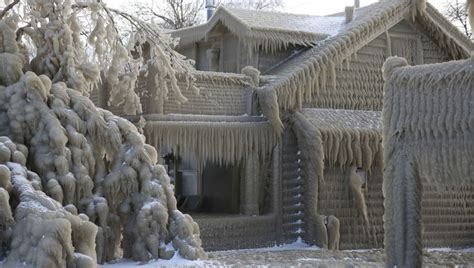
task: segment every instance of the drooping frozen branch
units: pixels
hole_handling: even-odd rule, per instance
[[[118,257],[122,247],[124,256],[143,261],[159,258],[170,258],[176,253],[188,259],[206,258],[199,236],[199,229],[190,216],[184,215],[177,210],[172,188],[164,168],[156,164],[158,156],[155,149],[145,143],[145,139],[131,122],[98,108],[85,96],[99,81],[99,74],[108,68],[115,72],[105,79],[123,84],[126,80],[130,90],[137,75],[137,64],[127,48],[119,42],[101,2],[94,2],[87,6],[92,22],[88,42],[95,55],[85,53],[77,11],[72,9],[70,1],[54,0],[39,0],[23,6],[34,22],[22,28],[35,45],[34,53],[27,53],[24,44],[16,41],[15,31],[19,29],[14,15],[0,22],[0,126],[0,170],[0,255],[8,254],[5,264],[9,267],[25,266],[30,267],[91,267]],[[162,68],[170,78],[187,69],[185,64],[169,53],[171,40],[160,40],[162,54],[160,59],[169,63]],[[127,68],[121,69],[111,65],[115,53],[120,56]],[[108,66],[104,70],[97,62]],[[173,250],[166,246],[172,242]]]

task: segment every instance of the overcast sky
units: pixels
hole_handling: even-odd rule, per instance
[[[281,11],[292,13],[304,14],[319,15],[326,15],[341,12],[343,11],[345,6],[353,4],[354,0],[283,0],[283,7]],[[127,3],[135,2],[136,0],[104,0],[108,5],[116,8],[127,9]],[[427,0],[439,9],[443,8],[443,7],[447,0]],[[379,0],[360,0],[361,6],[369,5],[378,1]],[[143,2],[158,2],[161,0],[137,0]],[[194,0],[197,1],[204,1],[202,0]]]

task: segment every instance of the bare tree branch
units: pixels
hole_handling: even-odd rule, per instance
[[[7,12],[12,9],[15,5],[19,3],[20,0],[16,0],[14,1],[5,7],[0,13],[0,19],[2,19]]]
[[[199,24],[204,20],[201,13],[204,9],[204,1],[200,0],[166,0],[163,5],[157,8],[142,2],[131,4],[136,10],[135,14],[140,16],[140,18],[150,23],[152,20],[159,19],[160,23],[159,23],[163,28],[178,29]],[[273,10],[282,6],[282,0],[217,0],[216,4],[230,7],[260,10]]]
[[[469,20],[468,13],[466,7],[466,1],[454,0],[447,0],[447,4],[446,4],[444,9],[442,12],[447,18],[462,30],[464,34],[465,34],[470,38],[472,38],[472,33],[469,28],[468,22]]]
[[[158,18],[160,22],[158,24],[164,28],[174,29],[178,29],[195,25],[201,23],[204,19],[200,16],[200,12],[204,9],[204,2],[195,0],[166,0],[163,5],[157,8],[143,3],[135,3],[132,5],[136,11],[135,14],[138,15],[147,22],[151,22]]]

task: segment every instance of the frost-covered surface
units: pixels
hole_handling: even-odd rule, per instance
[[[203,261],[199,261],[191,263],[177,259],[168,261],[162,260],[141,265],[131,262],[120,262],[116,264],[110,264],[104,265],[104,267],[117,268],[145,267],[147,268],[156,267],[173,267],[177,266],[198,267],[240,267],[245,266],[256,267],[299,267],[297,266],[307,267],[385,267],[383,250],[375,249],[361,250],[328,251],[305,245],[287,245],[285,246],[268,248],[224,251],[209,252],[209,260]],[[424,262],[427,267],[470,267],[474,265],[474,256],[473,249],[456,250],[454,249],[427,249],[424,253]]]
[[[305,109],[301,111],[304,117],[297,117],[309,122],[312,126],[321,136],[322,142],[321,146],[324,151],[323,157],[327,164],[336,166],[349,167],[353,166],[362,168],[367,171],[370,171],[374,163],[381,158],[382,147],[381,146],[381,112],[375,111],[342,110],[332,109]]]
[[[458,35],[458,31],[434,8],[428,4],[427,9],[423,11],[423,5],[419,5],[420,1],[406,0],[395,0],[391,1],[382,1],[356,10],[352,21],[346,24],[337,34],[322,41],[316,46],[289,60],[283,64],[272,70],[272,74],[282,76],[270,86],[277,92],[279,106],[285,109],[301,108],[304,103],[311,103],[315,97],[325,97],[320,94],[323,88],[329,88],[336,91],[337,79],[336,70],[345,63],[350,64],[352,57],[357,57],[357,51],[363,46],[411,14],[417,14],[416,19],[426,31],[431,33],[440,45],[453,59],[461,59],[469,56],[469,50],[474,48],[474,44],[464,36]],[[355,94],[349,91],[324,100],[324,102],[333,104],[340,102],[343,97],[345,102],[356,101]],[[360,84],[354,83],[353,88],[365,90]]]
[[[316,127],[322,129],[340,129],[371,130],[380,131],[382,128],[382,113],[379,111],[362,111],[335,109],[303,109],[302,112],[309,121]]]
[[[172,187],[164,168],[157,164],[157,152],[152,146],[145,144],[145,139],[131,122],[98,108],[85,96],[98,79],[97,65],[90,65],[86,58],[80,58],[78,47],[69,47],[81,40],[75,40],[75,21],[64,21],[74,17],[70,1],[35,1],[24,8],[36,20],[32,29],[23,29],[33,36],[38,50],[36,57],[30,61],[21,51],[21,44],[15,40],[17,26],[15,13],[0,22],[0,93],[0,196],[0,256],[6,256],[5,267],[93,267],[121,256],[140,261],[162,258],[169,259],[178,254],[188,259],[206,258],[199,235],[199,227],[189,215],[183,214],[177,210]],[[100,61],[103,29],[99,18],[94,17],[95,28],[88,41],[96,45],[95,51]],[[94,12],[101,8],[100,4],[90,4],[80,8],[90,8]],[[173,247],[166,247],[170,242]]]
[[[154,78],[160,86],[153,89],[162,92],[166,97],[169,89],[173,91],[179,104],[186,101],[177,84],[176,74],[186,75],[190,90],[194,89],[189,72],[192,65],[172,49],[174,42],[169,35],[163,34],[157,28],[123,12],[109,8],[100,1],[39,0],[35,1],[19,1],[3,18],[0,28],[3,33],[7,24],[13,31],[13,38],[19,41],[19,48],[12,52],[20,56],[22,63],[15,62],[10,55],[2,55],[2,60],[15,67],[10,72],[17,72],[17,67],[23,67],[38,74],[43,74],[49,77],[53,83],[63,81],[70,87],[88,96],[97,85],[107,86],[106,98],[109,104],[122,107],[124,114],[136,114],[142,112],[140,100],[135,90],[136,80],[141,73],[147,74],[148,67],[154,69]],[[131,25],[130,32],[124,33],[118,31],[119,27],[129,29],[124,25]],[[146,43],[148,48],[147,55],[143,55],[142,46]],[[166,82],[170,81],[170,87]]]
[[[187,267],[206,266],[209,262],[202,260],[188,260],[184,258],[179,255],[174,255],[171,259],[167,260],[154,260],[147,262],[138,262],[128,259],[122,259],[101,265],[101,267],[106,268],[108,267],[113,268],[118,268],[139,267],[143,268],[162,267]],[[169,244],[165,246],[171,249],[173,245]]]
[[[368,172],[381,163],[382,149],[381,143],[380,112],[341,110],[315,109],[305,109],[300,112],[293,113],[290,120],[296,135],[298,146],[302,151],[302,163],[306,177],[305,184],[305,189],[311,189],[310,191],[306,190],[304,194],[305,218],[305,231],[304,236],[305,240],[324,248],[330,247],[337,242],[338,233],[324,224],[325,219],[335,219],[331,217],[327,218],[314,208],[318,206],[319,185],[324,183],[324,173],[325,165],[350,169],[348,185],[356,199],[355,205],[359,210],[362,219],[368,224],[367,206],[364,196],[361,191],[363,180],[356,172],[356,168],[361,168]]]
[[[303,15],[291,14],[276,12],[254,11],[255,10],[227,8],[221,6],[216,11],[211,20],[204,24],[196,26],[173,31],[172,35],[180,38],[180,46],[185,46],[191,43],[203,40],[210,31],[214,28],[217,23],[222,23],[234,34],[240,39],[244,41],[247,46],[252,49],[256,49],[260,46],[264,51],[274,51],[286,47],[291,44],[302,45],[308,46],[335,34],[344,26],[345,21],[345,17],[327,17]]]
[[[442,190],[447,185],[459,185],[461,195],[452,197],[461,200],[461,205],[451,207],[458,215],[470,215],[465,202],[470,200],[471,188],[474,182],[474,108],[472,104],[474,100],[473,88],[474,82],[474,55],[470,59],[422,66],[409,66],[405,58],[393,57],[389,58],[384,65],[385,86],[383,119],[384,153],[384,199],[385,212],[384,216],[385,244],[388,265],[417,266],[421,265],[422,216],[421,212],[422,182],[426,182]],[[471,237],[472,231],[466,230],[466,237]],[[452,224],[463,223],[463,219]]]
[[[246,159],[253,154],[259,153],[263,159],[270,153],[277,142],[278,138],[272,126],[267,121],[257,122],[228,122],[194,121],[190,122],[182,121],[148,121],[145,128],[145,134],[149,142],[157,148],[167,148],[176,152],[179,150],[180,154],[187,160],[196,155],[201,167],[208,161],[212,161],[223,164],[235,164]]]

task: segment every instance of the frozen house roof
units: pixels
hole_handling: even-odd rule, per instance
[[[273,70],[271,74],[282,77],[269,86],[277,92],[280,106],[286,109],[293,108],[312,100],[313,96],[318,94],[320,84],[326,81],[328,72],[334,73],[337,65],[349,58],[359,49],[374,39],[387,31],[391,27],[414,14],[414,19],[417,26],[423,28],[435,38],[440,47],[449,53],[453,58],[458,59],[467,57],[470,51],[474,50],[474,44],[433,7],[428,2],[426,10],[415,11],[411,1],[403,0],[393,0],[380,2],[356,10],[352,21],[344,25],[335,36],[329,37],[310,49],[290,59]]]
[[[342,28],[345,22],[345,17],[326,17],[283,13],[279,12],[259,11],[244,9],[240,9],[226,8],[221,6],[207,23],[192,27],[182,29],[171,32],[172,36],[180,38],[180,45],[183,46],[206,38],[211,31],[220,23],[227,27],[231,32],[241,39],[245,39],[246,43],[255,46],[262,45],[269,49],[274,49],[293,44],[308,46],[334,35]]]
[[[313,148],[304,152],[306,156],[312,158],[314,163],[320,163],[316,166],[323,166],[323,160],[326,165],[346,167],[353,166],[361,167],[368,171],[375,163],[381,159],[381,144],[382,116],[381,112],[373,111],[349,110],[325,109],[304,109],[300,112],[294,113],[291,120],[297,135],[298,143],[301,148]],[[313,171],[316,174],[320,171]]]
[[[170,149],[174,152],[177,152],[186,159],[191,159],[194,155],[198,159],[200,167],[204,167],[206,161],[222,164],[237,164],[251,155],[262,151],[261,160],[265,159],[266,155],[271,153],[278,140],[278,135],[273,129],[270,123],[260,116],[216,116],[167,114],[169,115],[150,115],[146,117],[146,125],[144,131],[146,138],[149,143],[157,148],[165,148]]]
[[[434,181],[453,182],[459,183],[467,180],[472,181],[474,177],[474,167],[471,163],[474,159],[474,108],[472,104],[474,100],[474,56],[466,60],[419,66],[408,66],[406,59],[395,57],[389,58],[383,67],[386,78],[384,101],[383,122],[384,148],[388,151],[407,152],[419,163],[418,168]],[[395,161],[395,155],[387,154],[385,160],[391,164]]]
[[[401,264],[409,266],[416,263],[421,263],[422,249],[413,245],[420,242],[422,221],[425,217],[419,202],[425,185],[432,187],[439,193],[444,189],[452,191],[449,196],[449,207],[439,207],[435,213],[439,215],[441,210],[460,211],[448,216],[454,226],[470,221],[463,217],[473,215],[463,210],[466,206],[465,191],[471,194],[474,181],[474,97],[474,54],[470,59],[429,65],[409,66],[406,59],[398,57],[391,57],[384,64],[384,74],[386,81],[384,88],[383,133],[384,161],[384,182],[385,212],[384,217],[387,221],[385,235],[387,267]],[[399,230],[409,230],[410,236],[406,236],[401,240],[394,235]],[[406,245],[403,249],[397,249],[398,243]],[[406,197],[400,199],[401,190]],[[403,219],[398,215],[411,215]],[[449,235],[449,239],[456,239],[456,236]],[[457,217],[452,215],[459,215],[459,220],[453,220]],[[439,227],[432,232],[440,231]],[[467,237],[463,233],[460,237]],[[440,198],[439,194],[434,198]],[[442,227],[447,229],[452,227]]]
[[[305,117],[315,128],[328,130],[337,129],[348,129],[371,130],[380,131],[382,128],[381,115],[380,111],[345,110],[339,109],[303,109],[301,112]]]
[[[474,50],[474,44],[428,3],[426,9],[419,9],[409,0],[393,0],[379,2],[362,8],[356,9],[352,20],[347,24],[343,13],[325,17],[233,9],[219,8],[208,23],[171,32],[173,36],[181,38],[181,45],[203,40],[212,35],[213,28],[224,26],[230,31],[244,40],[270,50],[291,44],[305,44],[310,46],[295,53],[265,73],[267,79],[262,92],[275,94],[271,103],[273,111],[299,109],[306,103],[311,103],[316,99],[323,104],[318,107],[332,107],[334,103],[348,102],[337,108],[356,109],[381,109],[382,102],[380,97],[360,84],[365,82],[356,81],[351,87],[354,91],[337,88],[337,69],[345,62],[350,64],[351,57],[357,56],[357,52],[382,35],[387,34],[389,29],[403,21],[412,25],[415,30],[427,34],[451,59],[459,59],[468,57],[470,51]],[[382,51],[382,61],[393,52]],[[350,103],[362,103],[363,107],[353,105]],[[275,112],[273,118],[280,118]],[[271,114],[265,113],[270,119]]]

